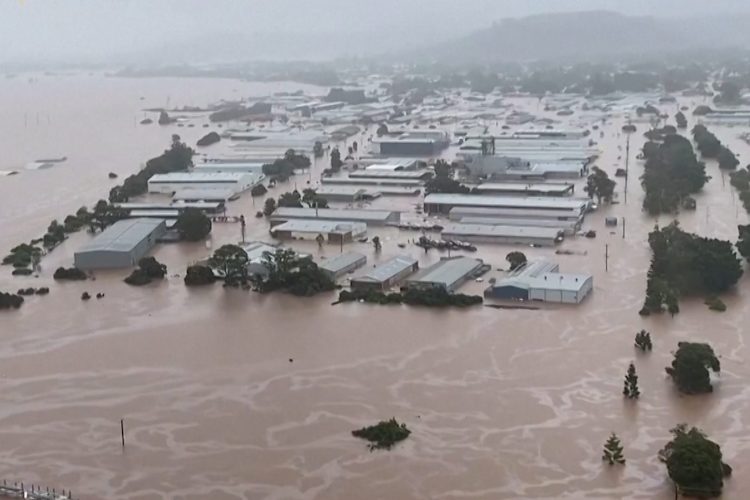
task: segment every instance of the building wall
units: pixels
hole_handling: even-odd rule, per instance
[[[385,142],[379,144],[379,154],[387,156],[432,156],[438,150],[433,143],[416,143],[393,141],[395,142]]]
[[[501,236],[467,235],[454,235],[443,232],[440,237],[445,240],[447,239],[456,240],[479,243],[499,244],[510,245],[529,245],[554,246],[556,243],[555,239],[549,238],[535,238],[527,236],[518,237],[514,236]]]
[[[487,298],[491,298],[503,300],[529,300],[529,291],[524,289],[512,286],[498,286],[496,287],[491,287],[485,291],[485,295]]]
[[[163,223],[158,226],[145,238],[139,242],[131,249],[127,251],[103,250],[83,251],[74,253],[74,266],[82,270],[95,269],[120,268],[134,267],[140,259],[146,255],[155,245],[158,238],[166,233],[166,225]]]

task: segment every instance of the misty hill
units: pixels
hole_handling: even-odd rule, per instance
[[[584,60],[614,55],[647,55],[692,49],[711,49],[729,47],[750,47],[750,33],[746,28],[748,20],[746,16],[720,17],[710,17],[698,19],[666,19],[651,17],[634,17],[606,11],[591,11],[576,13],[553,13],[499,21],[491,27],[447,43],[442,43],[422,53],[443,60],[456,60],[464,62],[515,61],[546,59]]]

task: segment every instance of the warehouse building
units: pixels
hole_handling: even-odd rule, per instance
[[[237,199],[239,196],[233,189],[211,188],[205,189],[186,189],[177,191],[171,199],[175,202],[216,202],[225,203],[229,201]]]
[[[280,207],[275,210],[270,219],[272,225],[278,224],[279,222],[294,219],[308,219],[328,221],[357,222],[361,222],[371,226],[394,224],[400,223],[400,212],[396,211],[365,209],[335,209],[329,208],[323,209],[292,207]]]
[[[323,261],[318,266],[331,280],[335,281],[342,276],[352,272],[366,264],[367,260],[366,256],[355,252],[347,252]]]
[[[450,142],[450,138],[447,132],[436,130],[428,130],[424,131],[416,130],[412,130],[394,137],[390,136],[379,137],[372,140],[372,153],[384,156],[434,156],[447,147]]]
[[[524,210],[548,210],[566,212],[577,210],[581,215],[589,208],[591,201],[587,199],[567,198],[535,197],[493,196],[487,196],[467,194],[456,194],[434,193],[426,196],[424,200],[424,210],[429,213],[448,213],[453,207],[467,207]]]
[[[555,220],[535,219],[531,221],[527,219],[503,217],[476,217],[468,216],[460,219],[459,222],[462,224],[472,224],[502,226],[513,226],[526,227],[530,226],[537,227],[554,228],[562,232],[567,236],[575,235],[581,229],[581,220],[575,221],[563,221]]]
[[[262,181],[263,175],[244,173],[201,173],[191,172],[187,173],[177,172],[178,173],[158,174],[151,177],[148,181],[148,191],[151,193],[161,193],[172,194],[187,189],[204,189],[209,188],[232,189],[235,193],[239,193],[253,187]]]
[[[567,183],[514,183],[510,182],[502,183],[493,183],[484,183],[473,187],[472,191],[482,194],[516,196],[527,196],[538,197],[542,196],[561,197],[573,195],[575,186]]]
[[[458,223],[460,224],[447,224],[441,232],[441,239],[448,240],[512,245],[514,244],[540,246],[553,246],[562,241],[564,237],[564,233],[561,229],[557,228],[530,226],[510,226]]]
[[[483,260],[465,257],[444,258],[438,262],[418,272],[414,275],[406,280],[405,285],[408,288],[423,289],[441,289],[447,292],[453,292],[464,283],[482,271],[484,265]]]
[[[393,179],[371,178],[332,177],[322,177],[320,182],[324,185],[351,185],[380,186],[409,187],[420,187],[424,185],[424,181],[417,179]]]
[[[455,221],[460,221],[466,217],[508,218],[521,219],[525,219],[529,221],[546,220],[566,222],[576,222],[580,225],[583,219],[583,215],[578,209],[560,210],[513,209],[497,208],[465,207],[454,207],[449,212],[449,219]],[[528,225],[535,225],[535,222],[527,222]]]
[[[257,162],[238,162],[234,163],[226,162],[208,162],[196,164],[193,168],[193,172],[198,173],[248,173],[256,175],[263,175],[263,163]]]
[[[558,264],[547,261],[537,261],[525,265],[513,272],[506,278],[497,282],[485,290],[485,297],[496,299],[578,304],[582,302],[593,289],[593,277],[589,274],[574,274],[560,273]]]
[[[166,233],[166,225],[163,219],[137,218],[133,219],[120,220],[107,228],[74,254],[74,266],[84,270],[132,267],[155,246],[158,238]]]
[[[418,270],[418,261],[410,256],[397,256],[385,262],[361,276],[351,279],[351,289],[383,291],[388,290],[402,281],[408,276]]]
[[[338,243],[350,242],[354,239],[364,236],[367,228],[366,224],[359,222],[342,222],[321,220],[303,219],[290,219],[271,228],[270,232],[273,237],[279,239],[314,239],[321,235],[330,243]]]
[[[348,176],[353,179],[361,179],[368,178],[373,179],[420,180],[425,181],[430,179],[434,174],[428,170],[417,170],[413,171],[409,170],[400,171],[382,170],[365,170],[352,171]]]
[[[368,201],[381,197],[381,191],[369,187],[338,185],[328,185],[319,187],[315,191],[317,196],[322,198],[330,202],[344,202],[351,203],[361,201]]]

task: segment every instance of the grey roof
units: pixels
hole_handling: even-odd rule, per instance
[[[467,194],[456,194],[435,193],[425,196],[424,204],[436,204],[479,207],[500,208],[531,208],[560,210],[561,209],[577,209],[582,211],[589,205],[590,201],[582,199],[570,198],[528,197],[500,196],[475,195]]]
[[[483,265],[483,260],[465,257],[455,257],[443,259],[436,263],[418,272],[406,281],[408,282],[435,283],[442,284],[449,287],[477,270]]]
[[[304,233],[319,233],[342,234],[351,233],[355,236],[365,233],[367,228],[366,224],[359,222],[345,222],[309,219],[290,219],[276,226],[271,229],[272,234],[281,231],[286,231]]]
[[[578,222],[574,220],[563,221],[547,219],[521,219],[506,217],[481,217],[467,216],[460,219],[461,224],[479,225],[510,226],[522,226],[526,227],[532,225],[535,227],[545,227],[556,228],[560,230],[566,229],[571,229],[577,226]]]
[[[129,219],[121,220],[110,226],[81,248],[77,253],[101,251],[128,252],[135,248],[140,243],[151,235],[160,225],[164,225],[164,219],[135,218]]]
[[[349,174],[349,178],[381,178],[404,179],[420,179],[432,175],[432,172],[425,170],[417,170],[413,171],[409,170],[401,171],[377,170],[362,170],[360,171],[354,171]]]
[[[365,264],[366,260],[366,256],[356,252],[347,252],[323,261],[319,264],[319,268],[330,272],[335,273],[347,268],[352,265],[359,263]]]
[[[568,219],[580,219],[581,215],[580,210],[547,210],[525,209],[490,208],[472,207],[455,207],[449,210],[449,218],[452,220],[459,220],[464,217],[501,217],[508,216],[516,218],[526,218],[531,221],[537,219],[556,220],[561,217]],[[533,225],[533,221],[528,223]]]
[[[234,197],[236,194],[235,190],[230,188],[192,188],[188,189],[182,189],[176,192],[172,199],[176,201],[185,200],[219,201],[226,201]]]
[[[560,273],[558,265],[549,261],[541,260],[528,263],[511,274],[505,279],[498,281],[492,288],[511,286],[528,290],[529,288],[572,291],[578,292],[592,276],[584,273],[573,274],[567,273]]]
[[[156,174],[151,177],[148,182],[157,184],[164,183],[239,183],[247,176],[254,175],[243,172],[175,172],[164,174]]]
[[[553,228],[534,226],[509,226],[476,224],[447,224],[442,231],[443,235],[455,237],[479,236],[498,237],[521,237],[549,239],[553,240],[557,238],[561,232],[559,228]]]
[[[532,192],[553,194],[551,193],[563,194],[574,189],[574,185],[566,183],[516,183],[508,182],[504,183],[500,182],[494,182],[490,183],[485,183],[475,186],[475,189],[482,191],[498,191],[518,193]]]
[[[261,262],[264,256],[265,252],[275,253],[277,251],[278,247],[267,243],[255,241],[253,242],[249,242],[239,245],[246,253],[248,257],[248,262]]]
[[[407,269],[411,268],[419,262],[411,256],[397,256],[392,258],[361,276],[352,280],[355,281],[359,281],[384,282],[399,274]]]
[[[320,180],[322,184],[336,185],[340,184],[347,185],[381,185],[386,186],[390,185],[397,186],[422,186],[424,181],[417,179],[391,179],[369,178],[360,178],[340,177],[327,178],[325,177]]]
[[[327,186],[322,186],[316,189],[316,194],[325,197],[326,195],[333,196],[345,196],[360,197],[364,196],[375,197],[379,197],[381,193],[373,187],[338,185],[329,185]]]
[[[398,218],[399,212],[384,210],[375,210],[361,209],[357,210],[343,209],[318,209],[310,208],[288,207],[278,207],[271,216],[271,220],[285,220],[299,218],[322,220],[344,221],[385,222],[395,217]]]

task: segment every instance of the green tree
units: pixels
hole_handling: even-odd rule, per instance
[[[236,245],[227,244],[216,250],[208,262],[211,267],[218,270],[227,285],[234,286],[238,284],[244,284],[247,282],[248,274],[247,270],[248,256],[244,249]]]
[[[635,346],[644,352],[652,350],[653,346],[650,335],[650,333],[645,330],[642,330],[636,334],[635,339]]]
[[[506,255],[506,261],[510,263],[510,270],[512,271],[517,269],[527,263],[527,258],[523,252],[517,251],[512,251]]]
[[[301,208],[303,207],[300,193],[295,190],[295,191],[283,193],[278,200],[278,207],[292,207]]]
[[[623,455],[623,447],[617,435],[613,432],[605,443],[603,453],[602,460],[606,462],[610,465],[621,464],[625,464],[626,461]]]
[[[703,343],[679,342],[671,366],[665,368],[667,374],[671,376],[679,391],[686,394],[696,394],[712,392],[713,388],[711,384],[709,369],[716,373],[720,372],[720,362],[710,345]]]
[[[730,466],[724,463],[720,445],[708,439],[704,433],[695,427],[688,429],[686,424],[680,424],[671,430],[673,438],[659,453],[660,460],[666,464],[670,479],[674,482],[677,494],[688,497],[704,499],[720,496],[723,488],[723,479],[731,474],[732,470]]]
[[[630,362],[625,378],[623,391],[623,395],[630,399],[637,399],[640,395],[640,391],[638,387],[638,378],[634,364]]]
[[[178,217],[174,227],[180,234],[183,240],[190,241],[199,241],[205,239],[210,233],[212,229],[212,221],[203,212],[195,208],[186,208]]]
[[[719,164],[719,168],[723,170],[733,170],[739,165],[739,161],[734,154],[728,147],[722,146],[719,151],[717,155],[717,159]]]
[[[320,141],[316,141],[314,144],[313,150],[313,154],[315,158],[320,158],[324,155],[324,151],[322,143]]]
[[[677,128],[683,129],[687,128],[688,123],[686,117],[682,111],[680,111],[675,115],[675,119],[677,126]]]
[[[373,245],[376,253],[380,252],[382,248],[382,244],[380,239],[379,236],[374,236],[372,240]]]
[[[263,214],[268,217],[269,216],[273,214],[277,207],[276,202],[274,198],[269,198],[265,200],[263,211]]]
[[[604,200],[609,203],[612,199],[616,183],[614,180],[610,179],[607,173],[595,166],[592,170],[592,173],[588,176],[585,190],[591,198],[596,197],[599,204]]]
[[[341,159],[341,155],[339,149],[336,147],[331,151],[330,156],[330,163],[331,169],[335,172],[339,172],[343,165],[343,161]]]

